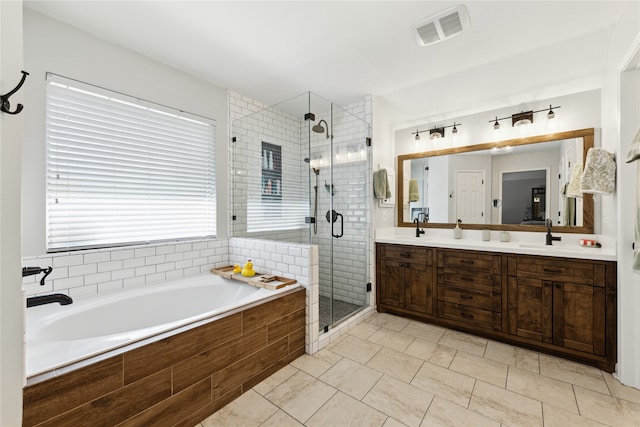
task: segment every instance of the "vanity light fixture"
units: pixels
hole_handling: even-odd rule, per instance
[[[499,129],[500,125],[499,121],[509,119],[511,119],[512,123],[512,127],[531,124],[534,122],[533,117],[535,113],[543,112],[547,112],[547,119],[552,119],[556,116],[554,110],[562,107],[560,106],[553,107],[550,103],[549,109],[546,108],[541,110],[530,111],[517,113],[507,117],[499,118],[496,116],[495,120],[488,121],[493,124],[494,129]]]
[[[456,123],[455,120],[452,125],[436,127],[435,125],[432,129],[421,130],[417,129],[416,132],[413,132],[410,134],[415,135],[415,140],[418,141],[420,140],[420,133],[429,132],[430,139],[437,139],[445,137],[445,128],[452,128],[452,134],[457,134],[459,131],[457,126],[461,126],[461,123]]]

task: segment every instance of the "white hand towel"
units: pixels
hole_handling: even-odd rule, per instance
[[[640,128],[639,128],[632,143],[628,153],[627,156],[626,163],[630,163],[636,160],[640,159]]]
[[[581,193],[609,194],[613,193],[615,189],[615,179],[616,165],[613,154],[612,154],[601,148],[592,148],[588,151],[586,161],[580,184],[580,189]]]
[[[579,198],[583,197],[580,191],[580,180],[582,173],[582,163],[577,163],[572,166],[571,172],[571,176],[567,188],[566,193],[566,197],[575,198]]]

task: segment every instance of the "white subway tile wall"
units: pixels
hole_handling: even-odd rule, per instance
[[[147,285],[209,272],[211,268],[218,267],[228,264],[228,243],[226,239],[209,239],[183,243],[166,243],[134,247],[64,252],[23,258],[23,266],[54,267],[52,272],[46,279],[45,286],[39,286],[40,275],[23,277],[23,290],[27,296],[53,292],[65,293],[73,297],[113,292],[128,288]]]

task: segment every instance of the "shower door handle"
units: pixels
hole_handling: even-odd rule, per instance
[[[341,227],[339,236],[334,233],[334,226],[335,222],[336,221],[332,222],[332,236],[336,238],[341,238],[343,235],[344,228],[343,225],[343,215],[339,213],[336,213],[336,216],[340,218],[340,221]]]

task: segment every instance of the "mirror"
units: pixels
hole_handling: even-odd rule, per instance
[[[545,231],[545,220],[552,219],[555,231],[567,233],[593,233],[593,197],[589,194],[576,196],[569,184],[578,180],[588,151],[594,144],[594,128],[537,136],[398,156],[397,171],[397,210],[398,226],[415,226],[413,221],[421,211],[430,217],[425,227],[440,228],[453,228],[459,218],[463,228],[523,231]]]

